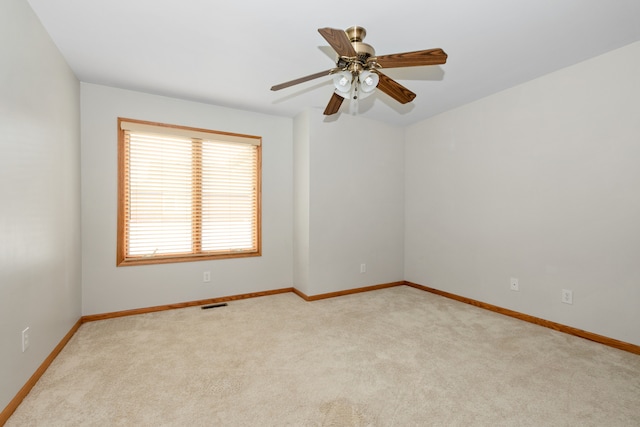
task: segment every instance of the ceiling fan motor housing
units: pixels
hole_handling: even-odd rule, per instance
[[[352,45],[357,53],[357,59],[363,63],[367,62],[368,58],[375,56],[375,51],[371,45],[365,43],[359,42],[352,42]]]
[[[353,26],[346,29],[345,32],[350,42],[357,54],[357,61],[364,65],[366,64],[369,58],[375,56],[375,52],[374,48],[370,45],[362,42],[366,35],[366,31],[363,27],[357,26]]]

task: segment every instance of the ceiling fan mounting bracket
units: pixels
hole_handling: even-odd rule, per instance
[[[362,41],[366,36],[366,29],[360,26],[351,26],[345,30],[345,34],[346,33],[348,38],[351,43],[356,42],[362,42]]]

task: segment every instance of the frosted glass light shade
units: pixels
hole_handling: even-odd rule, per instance
[[[336,89],[336,93],[345,98],[349,98],[351,92],[353,81],[353,77],[350,71],[342,71],[335,74],[333,78],[333,82]]]
[[[379,81],[379,77],[378,74],[368,71],[364,71],[359,75],[360,89],[361,93],[370,93],[374,91]]]

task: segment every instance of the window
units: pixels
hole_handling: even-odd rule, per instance
[[[220,258],[261,256],[261,138],[258,137],[118,118],[118,206],[117,265],[130,265],[190,261]]]

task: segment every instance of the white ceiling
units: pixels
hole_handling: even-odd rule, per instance
[[[307,107],[324,108],[333,93],[330,78],[324,77],[276,92],[268,90],[273,85],[332,68],[335,64],[333,52],[316,29],[323,27],[344,29],[352,25],[364,26],[368,32],[365,42],[372,45],[380,55],[440,47],[450,56],[445,65],[383,70],[418,95],[413,102],[402,106],[381,92],[359,102],[358,115],[396,125],[406,125],[638,40],[640,36],[640,0],[403,0],[387,1],[373,0],[356,2],[329,0],[310,3],[300,0],[28,0],[70,66],[81,81],[111,86],[242,109],[292,117]],[[339,112],[350,115],[352,107],[345,100]]]

